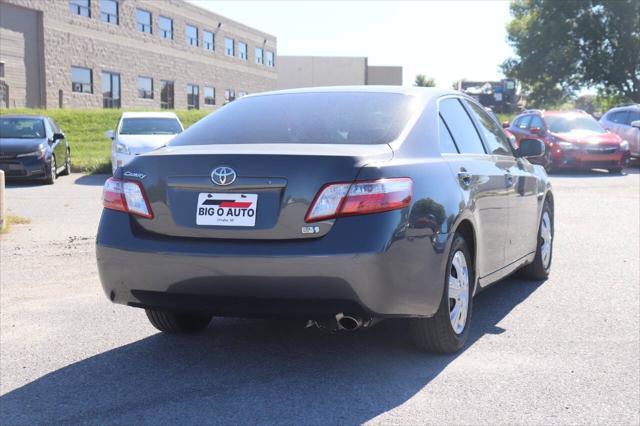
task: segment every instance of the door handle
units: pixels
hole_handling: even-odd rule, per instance
[[[464,187],[468,187],[471,185],[472,175],[472,174],[463,169],[461,169],[461,170],[457,175],[460,182]]]
[[[513,182],[513,176],[510,171],[505,173],[505,178],[507,186],[512,186]]]

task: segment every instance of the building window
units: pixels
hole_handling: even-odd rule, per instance
[[[231,102],[235,100],[235,90],[231,89],[227,89],[226,91],[225,89],[225,103],[227,103]]]
[[[199,85],[187,84],[187,105],[188,109],[199,109]]]
[[[246,60],[248,59],[247,50],[247,44],[243,42],[238,42],[238,57],[244,60]]]
[[[203,31],[203,40],[204,48],[208,50],[213,51],[215,50],[214,38],[214,34],[212,32],[208,31],[204,30],[206,31]]]
[[[113,24],[118,25],[118,2],[115,0],[100,0],[100,17],[102,21]]]
[[[5,64],[4,62],[0,62],[0,78],[5,78]]]
[[[264,64],[264,52],[262,48],[256,47],[255,50],[255,60],[256,64]]]
[[[136,26],[138,31],[151,34],[152,32],[152,20],[151,13],[145,10],[137,9],[136,12]]]
[[[72,82],[72,91],[82,93],[92,93],[92,70],[87,68],[71,66]]]
[[[153,99],[153,79],[148,77],[138,77],[138,81],[137,85],[138,91],[138,97],[145,99]]]
[[[173,40],[173,19],[162,16],[159,16],[159,24],[160,34],[162,38]]]
[[[160,90],[161,94],[161,109],[174,109],[174,81],[161,80],[161,86]]]
[[[215,105],[215,88],[211,87],[206,87],[205,85],[204,90],[204,104],[207,105]]]
[[[69,0],[69,8],[71,12],[77,15],[87,17],[91,17],[90,8],[90,0]]]
[[[267,51],[266,54],[267,52],[266,66],[269,67],[274,67],[275,63],[274,58],[274,53],[271,51]]]
[[[226,56],[234,56],[234,40],[230,38],[226,37],[225,38],[225,52]]]
[[[198,28],[187,24],[185,28],[186,40],[187,44],[194,46],[198,46]]]
[[[103,104],[103,108],[121,108],[120,93],[120,75],[116,73],[106,72],[102,72],[101,78],[102,80]]]

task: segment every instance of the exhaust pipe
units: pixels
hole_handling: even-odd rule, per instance
[[[338,313],[335,318],[338,326],[338,330],[354,331],[362,326],[363,322],[361,318],[351,317],[353,316],[344,315],[344,313]]]

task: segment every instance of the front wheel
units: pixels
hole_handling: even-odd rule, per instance
[[[69,175],[71,172],[71,159],[70,150],[67,150],[65,161],[65,168],[62,173],[64,175]]]
[[[549,201],[545,199],[537,237],[537,247],[533,263],[525,266],[522,270],[523,275],[529,278],[537,280],[543,280],[548,278],[550,272],[553,250],[553,236],[554,232],[553,211]]]
[[[444,280],[444,289],[439,308],[435,315],[430,318],[419,318],[410,320],[411,331],[414,343],[421,350],[439,353],[451,353],[457,351],[463,347],[468,337],[472,310],[472,295],[474,280],[474,275],[469,250],[462,235],[456,234],[447,260],[447,273]]]
[[[157,329],[163,332],[177,334],[193,333],[201,331],[207,328],[211,320],[211,316],[182,314],[170,312],[147,309],[145,311],[148,318],[152,325]]]
[[[45,177],[44,182],[47,184],[54,184],[57,176],[57,168],[55,156],[52,156],[50,162],[49,168],[50,168],[49,174]]]

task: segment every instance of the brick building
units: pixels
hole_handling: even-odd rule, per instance
[[[0,1],[0,106],[16,107],[125,108],[158,109],[214,108],[244,94],[275,89],[277,81],[276,64],[277,41],[275,37],[213,13],[181,0],[8,0]]]

